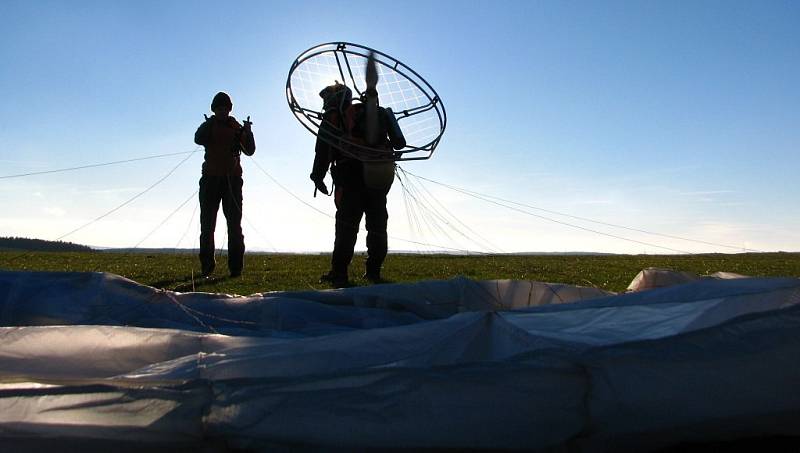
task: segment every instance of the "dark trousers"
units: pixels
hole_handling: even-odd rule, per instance
[[[240,176],[213,176],[203,175],[199,183],[200,218],[201,226],[199,258],[204,269],[213,268],[215,262],[214,253],[215,249],[214,238],[218,209],[221,201],[227,224],[228,248],[228,266],[231,273],[241,272],[243,265],[243,259],[245,248],[241,225],[242,213],[242,191],[243,181]]]
[[[388,190],[379,190],[367,188],[352,189],[347,187],[337,186],[335,193],[336,212],[335,241],[331,265],[333,274],[346,277],[348,268],[353,256],[362,214],[366,219],[368,257],[366,263],[366,272],[371,275],[380,275],[381,266],[386,257],[388,249],[387,227],[388,215],[386,206]]]

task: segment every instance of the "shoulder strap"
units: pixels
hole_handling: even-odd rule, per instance
[[[361,109],[361,104],[351,104],[345,112],[345,115],[343,127],[345,132],[347,136],[352,137],[353,130],[354,130],[358,115]]]

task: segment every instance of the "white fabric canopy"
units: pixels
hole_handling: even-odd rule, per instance
[[[0,272],[0,367],[0,444],[33,452],[57,438],[59,445],[84,451],[132,448],[270,449],[277,446],[339,448],[503,448],[654,449],[682,442],[701,442],[770,435],[800,436],[800,362],[800,278],[748,278],[724,273],[713,279],[650,269],[637,276],[630,289],[658,288],[615,295],[591,288],[523,281],[472,281],[464,278],[324,291],[262,293],[246,297],[162,291],[111,274],[95,273]]]

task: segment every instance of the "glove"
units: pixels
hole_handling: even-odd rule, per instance
[[[318,179],[320,180],[315,180],[313,181],[317,190],[321,192],[326,195],[328,195],[329,194],[328,189],[326,185],[322,179]]]

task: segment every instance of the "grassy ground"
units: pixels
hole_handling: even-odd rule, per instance
[[[724,271],[753,276],[779,276],[800,277],[800,253],[771,253],[767,254],[728,254],[667,256],[660,255],[564,256],[513,256],[389,255],[384,266],[384,277],[395,282],[409,282],[434,279],[448,279],[459,275],[475,279],[521,279],[592,286],[612,291],[623,291],[638,272],[647,267],[657,267],[694,272],[701,275]],[[199,265],[196,255],[187,253],[161,254],[104,252],[0,252],[0,269],[48,271],[90,271],[114,273],[150,286],[181,291],[196,291],[248,294],[265,291],[323,289],[329,287],[318,282],[319,276],[328,270],[330,255],[248,254],[245,259],[245,269],[242,277],[228,279],[226,257],[220,257],[214,275],[208,279],[198,279]],[[351,268],[351,279],[356,286],[367,284],[359,278],[363,271],[364,255],[357,255]]]

